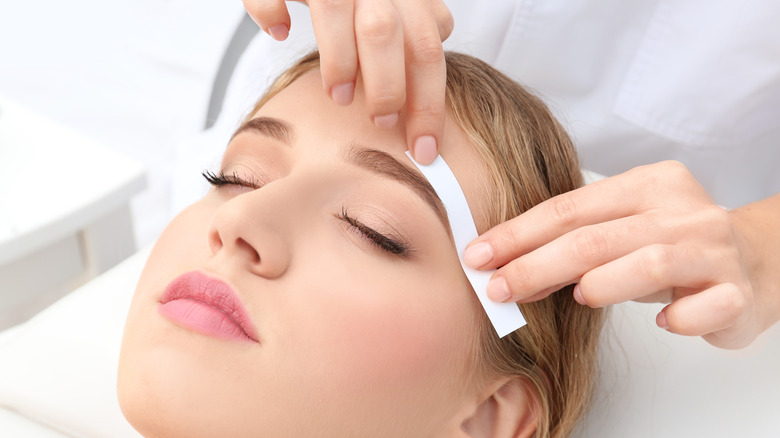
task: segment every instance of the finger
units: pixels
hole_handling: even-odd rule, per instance
[[[404,73],[403,29],[397,11],[389,0],[371,1],[356,1],[355,25],[361,75],[368,110],[376,125],[383,128],[390,128],[395,125],[406,96],[405,92],[406,84]]]
[[[355,18],[355,10],[352,0],[340,0],[318,1],[311,0],[309,4],[313,27],[320,55],[320,68],[324,89],[338,105],[347,105],[352,102],[354,95],[355,80],[358,72],[358,56],[356,43],[354,22]]]
[[[446,67],[440,31],[432,11],[426,7],[425,2],[411,2],[398,7],[404,24],[405,51],[406,57],[407,100],[405,108],[405,115],[407,143],[414,158],[421,164],[430,164],[438,155],[444,125],[445,109]]]
[[[659,187],[666,183],[657,178],[653,166],[643,166],[554,197],[539,204],[520,215],[489,230],[473,241],[467,249],[464,257],[471,267],[478,269],[492,269],[502,265],[571,231],[578,228],[631,215],[650,208],[648,199],[659,195]],[[471,247],[483,241],[489,245],[489,251],[481,251],[484,257],[472,257]],[[648,193],[647,187],[654,187],[653,192]],[[663,167],[676,167],[662,162]],[[670,202],[664,193],[665,202]]]
[[[451,34],[454,28],[454,20],[450,11],[444,2],[440,0],[432,1],[432,9],[436,22],[441,41],[445,41]]]
[[[547,297],[553,293],[559,291],[563,288],[571,284],[571,282],[568,282],[564,284],[559,284],[545,289],[532,295],[517,301],[519,303],[526,303],[538,301]]]
[[[689,336],[701,336],[727,329],[734,324],[745,311],[747,304],[746,298],[737,286],[731,283],[722,283],[695,294],[680,298],[664,308],[657,318],[657,323],[664,328],[673,333]]]
[[[541,247],[526,254],[500,268],[493,276],[488,286],[488,295],[495,301],[501,302],[522,300],[531,295],[556,285],[576,282],[588,272],[611,261],[615,260],[651,243],[663,241],[663,230],[652,220],[645,215],[623,218],[596,225],[583,227],[566,234]],[[500,290],[501,283],[492,284],[500,277],[504,277],[507,290]]]
[[[631,300],[641,300],[645,302],[670,302],[675,298],[672,292],[676,289],[697,289],[707,284],[712,284],[722,275],[719,255],[706,254],[698,248],[664,244],[651,244],[594,269],[584,274],[579,284],[581,303],[595,308]]]
[[[242,0],[245,8],[252,19],[267,33],[276,40],[281,41],[286,39],[289,33],[290,25],[290,17],[284,0]]]

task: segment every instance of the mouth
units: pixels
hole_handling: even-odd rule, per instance
[[[173,280],[166,288],[161,298],[158,308],[160,314],[178,325],[198,333],[220,339],[239,342],[250,342],[259,343],[258,336],[247,311],[237,295],[230,286],[218,279],[210,277],[199,271],[193,271],[181,275]]]

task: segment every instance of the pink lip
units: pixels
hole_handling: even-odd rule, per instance
[[[226,283],[197,271],[193,271],[181,275],[172,281],[166,288],[160,300],[159,311],[163,316],[180,325],[199,333],[227,340],[249,342],[259,342],[256,332],[247,311],[234,291]]]

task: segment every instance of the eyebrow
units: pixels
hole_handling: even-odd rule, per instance
[[[414,190],[435,212],[449,233],[450,227],[445,207],[443,203],[428,180],[422,175],[403,164],[391,155],[379,150],[353,145],[350,149],[347,156],[350,163],[374,173],[399,182]]]
[[[450,234],[450,228],[446,210],[443,203],[428,180],[418,172],[405,165],[386,152],[353,144],[347,155],[347,161],[352,164],[405,185],[418,194],[434,211]],[[287,122],[279,119],[268,117],[255,117],[242,124],[233,135],[233,138],[244,132],[251,131],[280,141],[288,145],[292,145],[294,138],[294,127]]]
[[[253,131],[260,134],[280,141],[290,146],[294,139],[294,128],[288,123],[279,119],[268,117],[257,117],[249,120],[242,124],[231,137],[235,137],[244,132],[249,131]]]

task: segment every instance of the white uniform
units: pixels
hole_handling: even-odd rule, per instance
[[[775,0],[667,0],[645,1],[599,0],[493,0],[489,2],[448,1],[455,20],[455,30],[445,45],[448,49],[467,52],[482,58],[535,91],[549,103],[574,138],[586,168],[611,176],[639,165],[672,159],[685,163],[718,204],[733,207],[780,192],[780,2]]]

